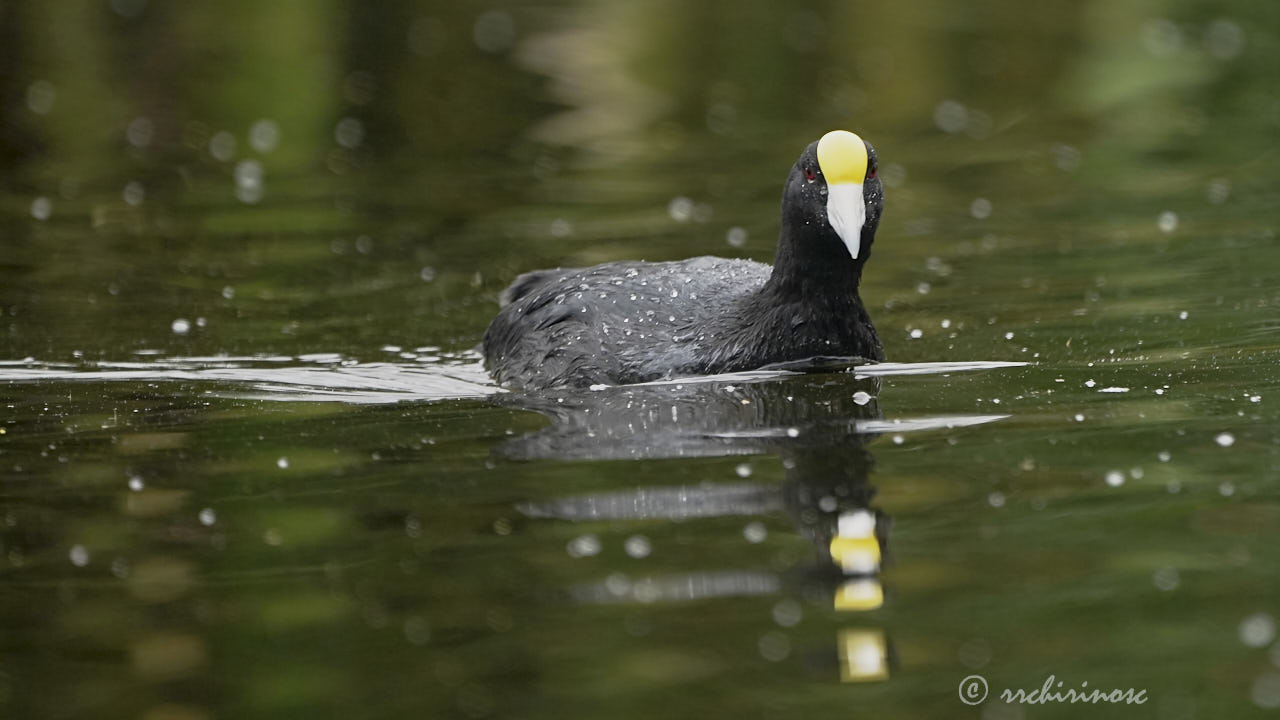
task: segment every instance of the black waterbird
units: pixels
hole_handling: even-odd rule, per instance
[[[806,148],[787,176],[782,199],[780,232],[774,264],[706,256],[673,262],[612,262],[591,267],[542,270],[520,275],[501,295],[501,309],[484,336],[483,350],[487,368],[501,385],[526,389],[635,383],[675,377],[740,371],[822,356],[853,356],[882,361],[884,350],[859,295],[859,285],[885,201],[874,148],[853,133],[831,131]]]

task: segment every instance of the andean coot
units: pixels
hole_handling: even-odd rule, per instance
[[[527,389],[633,383],[673,377],[733,372],[819,356],[857,356],[870,360],[883,360],[883,348],[859,295],[859,283],[881,215],[884,197],[874,148],[853,133],[837,129],[808,146],[790,171],[783,191],[780,232],[774,264],[706,256],[672,262],[612,262],[591,267],[542,270],[522,274],[501,294],[501,309],[486,332],[483,345],[486,366],[501,385]]]

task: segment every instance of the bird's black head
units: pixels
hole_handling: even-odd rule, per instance
[[[878,160],[874,147],[848,131],[832,131],[808,146],[792,168],[784,188],[782,203],[782,223],[774,272],[775,280],[787,279],[808,285],[808,280],[847,282],[856,286],[870,251],[883,209],[884,193],[878,174]]]

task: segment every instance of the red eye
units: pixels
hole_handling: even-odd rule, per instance
[[[816,178],[814,171],[810,168],[805,168],[805,174],[806,178],[809,182],[813,182]]]
[[[877,175],[877,168],[873,166],[873,167],[869,169],[867,176],[866,175],[867,179],[874,179]]]

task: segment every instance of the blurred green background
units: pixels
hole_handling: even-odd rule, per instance
[[[1280,103],[1280,6],[1273,2],[650,2],[0,1],[0,716],[7,717],[692,717],[1246,717],[1280,708],[1280,650],[1274,641],[1280,541],[1277,305]],[[523,504],[660,487],[798,486],[794,449],[734,446],[679,459],[664,435],[638,460],[579,436],[531,460],[508,457],[511,439],[548,427],[537,399],[477,400],[478,369],[452,400],[367,405],[353,396],[289,402],[287,367],[378,369],[437,377],[479,342],[501,289],[518,273],[540,267],[711,254],[771,259],[781,183],[801,148],[831,128],[854,129],[878,148],[888,205],[862,290],[892,362],[1027,361],[1025,369],[890,377],[871,389],[847,377],[767,383],[755,398],[767,426],[876,419],[828,400],[871,391],[886,422],[1003,415],[998,423],[841,435],[819,449],[849,461],[837,487],[878,489],[875,506],[893,518],[884,607],[850,618],[804,577],[826,560],[805,529],[827,510],[820,497],[697,520],[533,518]],[[1070,686],[1147,688],[1144,707],[962,705],[956,684],[979,672],[993,688],[1038,688],[1050,673]],[[836,646],[850,627],[886,636],[890,673],[882,683],[841,684]],[[596,603],[585,589],[731,575],[730,594]],[[739,427],[743,418],[723,408],[694,417],[698,433]],[[637,395],[633,404],[663,417],[673,398]],[[604,406],[618,427],[646,426],[621,404]],[[679,402],[715,409],[718,388]]]

